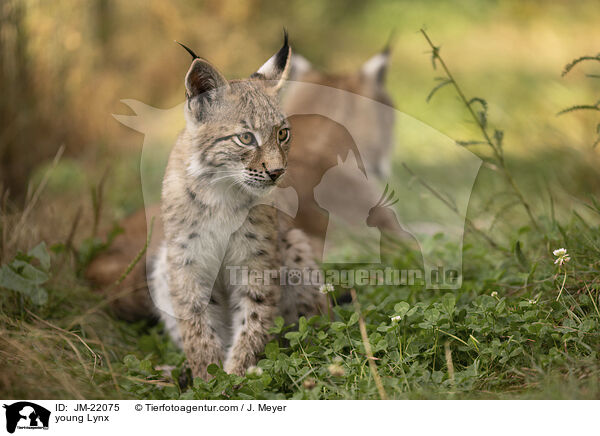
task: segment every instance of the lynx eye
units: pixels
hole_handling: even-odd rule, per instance
[[[237,141],[243,145],[249,146],[250,145],[255,145],[257,144],[255,136],[250,132],[245,132],[241,134],[236,136]]]
[[[288,141],[290,137],[290,130],[287,128],[283,128],[278,131],[278,140],[280,144],[282,144]]]

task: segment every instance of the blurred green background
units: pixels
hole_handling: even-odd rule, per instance
[[[428,47],[419,29],[425,27],[468,96],[484,97],[489,103],[489,122],[505,131],[505,148],[525,187],[531,186],[535,198],[548,182],[564,190],[564,199],[600,189],[596,172],[598,150],[590,148],[596,137],[597,112],[587,111],[555,116],[563,107],[597,101],[600,80],[586,77],[597,65],[585,64],[563,78],[560,73],[571,59],[585,54],[596,55],[600,38],[600,9],[596,1],[424,1],[420,2],[400,1],[224,1],[100,0],[80,1],[4,0],[1,5],[0,58],[0,181],[16,203],[24,200],[30,181],[37,181],[61,144],[67,151],[52,177],[46,194],[65,206],[56,206],[61,213],[75,200],[82,202],[81,192],[97,184],[107,169],[105,214],[114,220],[142,206],[138,167],[143,136],[119,124],[110,114],[131,114],[119,100],[129,98],[160,108],[172,108],[184,99],[183,77],[189,65],[189,57],[173,40],[182,41],[219,67],[227,77],[246,77],[279,47],[283,25],[288,29],[293,49],[327,72],[351,72],[384,46],[391,32],[395,31],[388,87],[399,110],[458,140],[478,139],[475,126],[449,86],[443,89],[428,104],[425,100],[441,71],[433,71]],[[485,182],[487,168],[483,168],[475,191],[489,198],[494,190]],[[422,156],[435,164],[436,156]]]

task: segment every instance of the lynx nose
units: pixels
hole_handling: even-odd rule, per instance
[[[280,168],[268,171],[267,172],[268,176],[270,177],[272,181],[275,181],[282,176],[285,171],[285,169],[283,168]]]

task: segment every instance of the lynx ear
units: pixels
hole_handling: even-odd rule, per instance
[[[214,101],[228,89],[229,85],[226,79],[208,62],[200,58],[194,59],[186,76],[185,82],[187,101],[187,109],[186,113],[190,113],[193,118],[185,118],[189,120],[194,119],[198,121],[202,120],[207,110],[207,105]]]
[[[364,63],[360,71],[361,77],[369,81],[378,85],[382,85],[385,83],[385,79],[388,65],[389,65],[389,53],[385,52],[381,52],[374,56]]]
[[[228,82],[212,65],[203,59],[199,58],[195,58],[186,75],[185,80],[186,92],[188,99],[203,95],[207,98],[210,99],[212,92],[220,88],[224,88],[228,87]]]
[[[393,40],[394,33],[392,32],[384,49],[379,53],[372,57],[362,65],[360,72],[361,76],[368,81],[377,85],[383,85],[385,81],[390,56],[392,40]]]
[[[268,81],[272,81],[273,83],[267,85],[268,89],[274,92],[279,90],[287,78],[290,70],[291,50],[290,46],[288,44],[288,36],[286,31],[284,31],[284,43],[281,49],[261,66],[258,71],[251,75],[251,78],[256,78]]]

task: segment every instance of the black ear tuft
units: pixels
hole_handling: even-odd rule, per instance
[[[290,69],[291,51],[288,41],[288,34],[286,29],[284,27],[284,41],[283,45],[277,53],[267,60],[255,73],[251,75],[251,78],[263,79],[263,80],[276,82],[274,85],[269,85],[267,87],[276,91],[281,87],[283,83],[287,78]]]
[[[189,99],[201,94],[209,92],[219,87],[228,85],[226,79],[208,62],[200,57],[191,49],[185,45],[177,41],[174,41],[186,50],[191,55],[193,60],[185,79],[186,93]]]
[[[395,38],[396,30],[396,28],[395,28],[391,31],[385,46],[381,53],[388,56],[390,55]]]
[[[183,44],[175,40],[175,42],[185,49],[192,57],[192,59],[198,59],[199,57],[189,48]]]
[[[285,27],[283,28],[284,34],[284,42],[282,48],[277,52],[276,57],[276,67],[280,70],[284,70],[288,61],[290,49],[288,42],[288,33]]]

